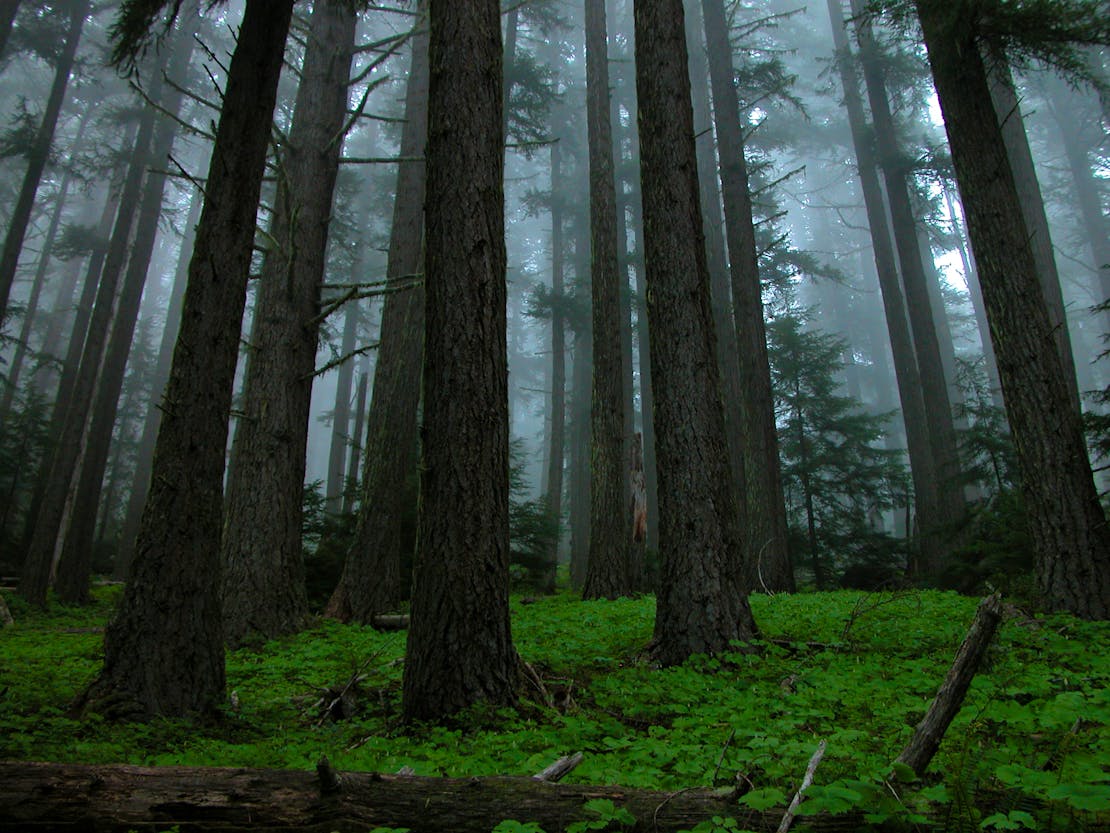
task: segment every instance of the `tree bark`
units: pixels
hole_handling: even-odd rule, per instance
[[[21,1],[22,0],[0,0],[0,59],[4,56],[6,48]]]
[[[921,380],[905,310],[905,303],[880,184],[874,150],[869,140],[858,78],[848,43],[844,10],[840,0],[827,0],[837,56],[837,61],[871,236],[875,262],[886,319],[906,436],[919,533],[916,557],[923,564],[941,563],[945,557],[943,543],[936,531],[940,525],[940,514],[937,477],[927,425]]]
[[[617,598],[633,592],[629,565],[630,521],[625,512],[628,478],[625,452],[625,423],[622,369],[620,282],[618,274],[615,187],[610,116],[608,58],[604,0],[585,0],[588,132],[590,181],[591,277],[593,357],[591,425],[591,486],[590,543],[583,599]]]
[[[870,103],[879,165],[884,180],[893,236],[897,252],[924,403],[924,412],[935,472],[939,514],[933,532],[949,540],[966,521],[966,503],[960,477],[960,462],[951,403],[940,350],[940,339],[935,321],[933,305],[923,264],[924,252],[919,248],[915,215],[910,199],[905,159],[898,142],[897,129],[890,108],[884,73],[870,24],[864,16],[863,0],[851,0],[860,50],[860,58]],[[943,568],[949,546],[942,542],[942,547],[931,551],[933,558],[923,558],[917,566],[916,577],[935,582]]]
[[[137,209],[138,219],[129,247],[127,264],[103,358],[102,366],[87,416],[88,421],[86,447],[77,477],[73,508],[66,526],[58,563],[56,589],[59,599],[67,604],[85,604],[91,601],[90,584],[97,515],[119,402],[144,288],[158,230],[166,177],[153,171],[148,174]],[[160,103],[169,116],[157,121],[144,167],[161,164],[171,153],[178,126],[173,119],[180,107],[182,94],[170,89]],[[195,45],[193,37],[196,27],[194,17],[192,25],[184,25],[175,39],[175,49],[168,72],[171,78],[185,78]]]
[[[575,332],[572,371],[572,391],[570,497],[570,543],[571,585],[578,590],[584,586],[588,568],[590,499],[590,414],[591,384],[590,359],[591,338],[590,331]],[[584,233],[579,233],[579,243],[583,243]],[[579,263],[586,259],[580,255]]]
[[[325,509],[330,514],[339,514],[344,502],[346,461],[348,449],[352,443],[359,442],[361,438],[351,434],[351,401],[354,377],[355,361],[351,357],[338,368],[336,391],[332,416],[332,425],[325,490]],[[341,356],[350,356],[356,346],[360,304],[352,298],[346,306],[340,351]],[[351,279],[358,281],[358,274],[353,274]],[[356,262],[356,268],[361,266],[361,262]]]
[[[734,641],[751,641],[756,631],[738,565],[742,563],[742,545],[735,512],[737,497],[728,461],[697,180],[697,170],[682,0],[637,1],[635,5],[636,58],[644,216],[644,237],[659,478],[661,585],[658,595],[653,647],[654,658],[667,665],[681,663],[692,654],[728,651]]]
[[[302,547],[303,492],[312,387],[319,337],[321,298],[334,189],[338,171],[357,21],[355,10],[342,0],[323,0],[314,6],[288,143],[279,165],[285,183],[279,187],[271,228],[272,246],[263,261],[253,338],[248,355],[243,415],[237,426],[228,478],[222,546],[224,637],[233,648],[252,635],[269,639],[301,629],[308,614]]]
[[[565,325],[561,310],[565,289],[565,270],[563,198],[562,146],[557,136],[551,147],[551,199],[552,297],[555,302],[552,310],[551,333],[552,356],[550,422],[547,479],[545,485],[546,506],[549,517],[555,524],[561,526],[566,424],[566,348]],[[542,582],[544,592],[554,592],[559,543],[561,536],[558,532],[551,545]]]
[[[84,24],[89,11],[90,0],[73,0],[69,8],[65,43],[59,54],[53,82],[28,160],[28,164],[10,220],[0,257],[0,329],[6,321],[11,291],[32,212],[35,196],[50,155],[50,151]]]
[[[1079,416],[1072,405],[1044,300],[1017,189],[991,100],[987,73],[978,50],[979,27],[972,4],[917,0],[916,4],[945,123],[977,263],[1017,456],[1030,527],[1037,554],[1037,575],[1048,607],[1091,619],[1110,618],[1110,535],[1093,480]]]
[[[369,622],[374,615],[393,609],[401,600],[401,560],[404,553],[403,519],[416,502],[410,482],[416,467],[420,370],[424,349],[424,286],[413,278],[421,269],[426,168],[422,160],[399,163],[386,276],[392,288],[407,287],[385,294],[378,350],[365,441],[365,464],[355,537],[347,554],[341,578],[326,607],[325,615],[344,621]],[[417,160],[423,156],[428,132],[428,33],[424,29],[414,34],[400,150],[402,157]],[[425,14],[428,5],[420,4],[418,11]]]
[[[571,821],[592,819],[582,805],[593,799],[607,799],[631,813],[636,820],[626,833],[664,833],[690,829],[716,816],[732,816],[744,830],[776,831],[783,815],[780,807],[761,812],[740,808],[732,796],[705,789],[660,792],[612,786],[549,783],[531,778],[501,776],[447,779],[359,772],[330,773],[327,787],[319,774],[305,771],[220,768],[152,767],[11,762],[0,764],[5,789],[0,795],[0,824],[23,830],[159,831],[175,824],[188,833],[217,830],[226,833],[250,830],[361,833],[379,827],[404,827],[415,833],[487,833],[503,820],[534,821],[547,831],[562,831]],[[833,831],[863,828],[862,813],[807,817],[811,829]]]
[[[220,599],[221,568],[219,559],[222,483],[228,423],[259,196],[285,42],[292,13],[292,0],[248,0],[230,65],[189,275],[180,328],[155,452],[151,486],[142,521],[130,577],[118,613],[106,631],[104,667],[83,697],[84,707],[120,717],[183,716],[214,713],[225,697],[224,647]]]
[[[740,387],[747,394],[742,399],[746,484],[737,485],[746,489],[747,519],[751,527],[744,531],[744,568],[748,587],[764,586],[773,591],[792,592],[795,586],[787,543],[787,525],[768,359],[761,284],[740,106],[736,87],[723,0],[702,0],[719,156],[721,182],[732,285],[733,310],[741,375]],[[758,563],[762,585],[756,577]]]
[[[364,439],[365,420],[368,397],[369,379],[371,374],[368,360],[364,360],[360,367],[359,378],[355,404],[355,420],[349,440],[349,457],[345,481],[348,486],[344,491],[342,509],[343,515],[352,512],[354,508],[354,489],[357,484]]]
[[[503,212],[502,51],[498,0],[430,0],[426,229],[426,305],[423,444],[417,553],[414,559],[412,605],[403,680],[402,709],[405,720],[440,720],[479,701],[501,706],[514,702],[519,667],[509,623],[509,456],[506,322],[506,261]]]

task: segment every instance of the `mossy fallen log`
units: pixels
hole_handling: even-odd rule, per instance
[[[572,822],[599,818],[583,807],[588,801],[606,798],[635,817],[635,826],[619,828],[643,833],[688,830],[714,816],[734,817],[742,829],[776,831],[784,810],[758,813],[741,807],[729,794],[703,789],[664,792],[606,786],[566,785],[519,777],[439,778],[354,772],[274,770],[237,768],[150,767],[16,762],[0,762],[0,830],[13,831],[164,831],[175,826],[182,833],[231,833],[235,831],[297,831],[301,833],[366,833],[377,827],[409,828],[414,833],[489,833],[501,820],[533,821],[549,833],[562,833]],[[863,828],[858,813],[806,819],[810,829],[816,831],[854,831]]]

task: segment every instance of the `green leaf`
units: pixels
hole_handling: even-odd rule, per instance
[[[1091,784],[1060,784],[1049,790],[1048,794],[1050,798],[1064,801],[1070,806],[1076,809],[1097,812],[1110,810],[1110,786]]]
[[[739,803],[758,811],[766,810],[776,806],[780,806],[785,803],[786,797],[782,790],[772,787],[767,787],[748,792],[739,798]]]

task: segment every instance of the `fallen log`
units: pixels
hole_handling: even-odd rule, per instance
[[[0,762],[0,831],[163,831],[175,825],[183,833],[254,831],[297,831],[301,833],[364,833],[378,826],[408,828],[414,833],[489,833],[501,820],[536,821],[547,833],[561,833],[572,822],[598,818],[582,806],[592,799],[608,799],[636,817],[635,827],[621,829],[649,833],[688,830],[714,816],[734,817],[742,829],[775,831],[782,815],[782,808],[761,813],[742,808],[729,793],[704,789],[663,792],[607,786],[566,785],[519,777],[439,778],[359,772],[335,772],[325,765],[323,780],[316,772],[233,768],[151,767],[14,762]],[[807,822],[814,831],[850,831],[862,828],[860,814],[841,814],[834,817],[811,816]]]
[[[381,614],[372,617],[371,622],[372,627],[378,630],[403,630],[409,627],[409,614]]]

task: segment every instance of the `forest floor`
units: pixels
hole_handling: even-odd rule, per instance
[[[0,631],[0,760],[313,769],[324,754],[336,769],[393,772],[407,766],[418,775],[535,774],[561,756],[582,751],[584,760],[567,781],[669,790],[703,786],[740,786],[740,804],[755,809],[786,807],[821,739],[828,747],[802,810],[815,814],[865,808],[876,818],[953,818],[951,829],[1086,830],[1110,824],[1110,623],[1086,623],[1066,616],[1034,617],[1012,608],[925,780],[892,780],[891,767],[935,693],[974,614],[976,599],[932,591],[873,594],[846,591],[751,598],[763,638],[759,652],[694,659],[678,668],[654,668],[643,655],[652,633],[654,598],[585,603],[567,594],[533,600],[513,596],[513,634],[519,653],[543,678],[547,696],[511,709],[473,709],[450,727],[422,726],[408,730],[400,724],[400,681],[405,635],[323,621],[302,634],[227,654],[228,686],[233,702],[222,725],[202,729],[177,720],[121,725],[68,717],[66,708],[99,669],[104,627],[119,588],[100,588],[94,606],[33,612],[12,596],[8,600],[17,624]]]

